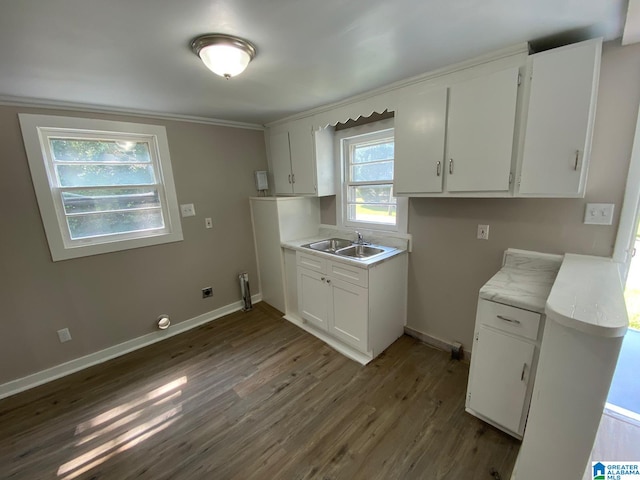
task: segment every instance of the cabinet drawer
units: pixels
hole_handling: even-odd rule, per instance
[[[296,253],[296,257],[297,265],[308,269],[322,273],[326,273],[326,260],[323,259],[316,256],[310,255],[305,254],[298,251]]]
[[[478,326],[481,324],[493,327],[499,330],[517,335],[533,340],[537,339],[541,314],[489,301],[479,298],[477,316],[477,322]]]
[[[326,273],[333,278],[364,287],[368,287],[368,270],[350,265],[332,261],[328,261],[328,269]]]

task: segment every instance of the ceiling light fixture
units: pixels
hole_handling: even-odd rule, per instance
[[[205,65],[213,72],[228,79],[241,73],[245,70],[250,61],[255,57],[256,49],[254,45],[247,41],[238,37],[222,34],[207,34],[195,38],[191,43],[191,47],[194,53],[199,56]]]

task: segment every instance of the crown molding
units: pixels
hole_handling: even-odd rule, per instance
[[[266,127],[271,127],[288,122],[297,120],[326,112],[335,109],[347,106],[351,104],[406,87],[434,79],[473,67],[479,66],[487,63],[518,55],[529,55],[529,44],[524,42],[497,50],[460,62],[398,81],[376,89],[332,103],[318,107],[285,117],[265,124]]]
[[[240,122],[204,117],[177,114],[136,109],[128,109],[70,102],[40,99],[39,98],[6,96],[0,95],[0,105],[5,106],[26,107],[30,108],[67,110],[81,112],[123,115],[148,118],[186,122],[219,126],[263,131],[266,128],[260,124]]]

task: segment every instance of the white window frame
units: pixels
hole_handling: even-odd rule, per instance
[[[180,217],[171,164],[166,130],[163,126],[69,117],[27,114],[18,114],[32,178],[45,231],[53,261],[57,261],[179,241],[183,240]],[[130,141],[147,143],[157,184],[151,186],[158,188],[165,228],[76,239],[72,239],[68,228],[60,191],[51,156],[49,138],[66,138],[81,139]]]
[[[338,226],[343,229],[349,229],[403,233],[407,233],[408,219],[408,197],[397,197],[396,225],[387,225],[379,223],[365,222],[349,220],[348,215],[348,166],[347,153],[350,144],[355,143],[359,137],[368,141],[393,136],[394,130],[394,123],[392,118],[347,129],[336,131],[335,138],[336,157],[338,162],[338,181],[336,209]]]

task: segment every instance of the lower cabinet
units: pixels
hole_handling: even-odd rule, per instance
[[[297,278],[298,312],[302,320],[316,329],[325,332],[337,340],[372,358],[376,356],[403,334],[406,317],[406,282],[407,264],[406,253],[367,268],[362,268],[346,263],[297,252]]]
[[[465,410],[518,438],[522,438],[526,422],[535,375],[539,350],[539,338],[541,314],[485,300],[479,298],[476,320],[476,327]]]

